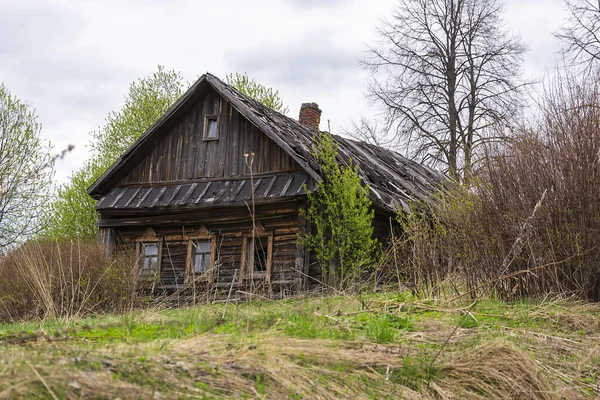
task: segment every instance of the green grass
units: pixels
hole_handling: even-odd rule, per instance
[[[107,315],[75,320],[38,321],[0,325],[0,397],[9,390],[23,397],[52,398],[36,374],[43,377],[60,398],[94,398],[106,388],[106,397],[115,397],[122,392],[134,398],[152,397],[156,391],[169,398],[190,397],[207,398],[274,398],[349,397],[357,390],[361,398],[396,398],[400,395],[436,398],[432,384],[445,388],[454,362],[491,343],[510,342],[545,367],[539,375],[557,391],[567,388],[578,396],[593,398],[600,395],[600,350],[595,350],[600,332],[600,307],[554,300],[506,303],[491,299],[481,300],[474,309],[465,310],[470,303],[452,303],[414,298],[408,291],[358,296],[290,299],[277,301],[255,301],[229,305],[224,317],[224,304],[205,304],[190,308],[141,310],[123,315]],[[82,388],[78,391],[68,384],[76,380]],[[431,363],[442,347],[441,355]],[[447,338],[458,327],[453,337]]]
[[[364,329],[367,337],[378,343],[392,343],[399,337],[402,331],[408,331],[412,330],[412,325],[408,316],[399,316],[392,314],[384,314],[380,315],[364,314],[366,316],[365,320]]]

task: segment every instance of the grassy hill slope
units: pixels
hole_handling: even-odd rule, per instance
[[[270,398],[309,399],[322,398],[409,399],[432,398],[447,399],[522,398],[557,399],[596,398],[600,393],[600,306],[551,300],[507,304],[492,300],[481,301],[470,313],[464,303],[414,299],[409,293],[374,293],[362,296],[311,297],[277,301],[260,300],[238,304],[217,304],[178,309],[151,309],[118,316],[100,316],[95,318],[0,325],[0,398],[156,398]]]

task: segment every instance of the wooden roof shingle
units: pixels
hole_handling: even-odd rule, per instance
[[[118,182],[136,162],[138,153],[143,153],[158,139],[153,137],[159,132],[161,127],[177,117],[178,111],[209,85],[246,118],[282,148],[317,182],[321,180],[320,169],[312,153],[312,149],[316,139],[314,132],[297,121],[265,106],[241,93],[211,74],[206,73],[151,127],[88,189],[88,194],[97,199],[107,196]],[[431,201],[431,195],[438,190],[445,178],[442,174],[428,167],[408,159],[393,151],[362,142],[349,139],[336,135],[332,135],[338,144],[339,152],[338,162],[346,164],[350,158],[358,165],[361,178],[370,187],[371,197],[375,205],[390,212],[395,212],[401,209],[408,213],[411,200]],[[97,205],[101,208],[105,206],[107,199],[105,198]],[[116,200],[115,205],[126,201],[121,198]],[[178,198],[181,191],[173,197]],[[138,198],[141,193],[135,193]]]

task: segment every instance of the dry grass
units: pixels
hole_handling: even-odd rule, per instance
[[[405,294],[383,294],[358,297],[313,298],[232,305],[222,320],[223,304],[207,305],[181,310],[146,310],[122,317],[114,316],[82,321],[69,320],[71,331],[52,334],[58,323],[38,325],[46,336],[0,335],[0,398],[53,398],[51,392],[59,398],[248,398],[331,399],[335,398],[478,399],[496,398],[563,399],[596,398],[600,393],[600,348],[600,328],[595,322],[600,315],[599,306],[553,300],[512,305],[484,299],[473,313],[478,322],[469,327],[459,327],[436,362],[430,366],[431,360],[454,329],[467,304],[416,300]],[[381,342],[371,332],[372,325],[385,316],[392,316],[390,321],[403,321],[406,316],[411,323],[394,328],[389,342]],[[15,332],[19,327],[0,327],[0,331]],[[307,332],[293,331],[304,326]],[[312,323],[319,331],[308,329]],[[31,330],[26,324],[20,329]]]
[[[546,378],[534,360],[526,353],[510,343],[500,342],[493,342],[482,345],[472,351],[461,354],[451,361],[446,361],[448,365],[443,368],[446,377],[433,387],[440,398],[444,399],[502,399],[542,399],[547,400],[559,398]]]
[[[202,396],[256,398],[367,399],[378,398],[429,399],[440,398],[455,399],[464,398],[479,399],[496,398],[551,399],[558,397],[535,363],[526,354],[510,345],[502,343],[491,343],[462,354],[460,358],[444,360],[437,377],[418,391],[395,381],[392,376],[403,367],[402,358],[403,350],[393,346],[273,337],[266,337],[256,340],[225,338],[211,334],[181,341],[157,349],[155,344],[137,347],[120,346],[111,350],[109,359],[100,351],[86,353],[84,362],[91,364],[100,359],[101,370],[82,371],[74,368],[72,359],[60,358],[56,361],[62,366],[58,369],[38,362],[34,365],[61,397],[70,398],[110,398],[117,395],[122,398],[149,398],[157,392],[169,398],[180,398]],[[11,360],[13,380],[9,386],[0,374],[0,398],[25,397],[45,390],[35,373],[21,361],[33,357],[27,352],[15,351]],[[144,356],[144,363],[132,357],[132,353]],[[145,382],[142,374],[149,374],[152,378]]]
[[[95,242],[63,241],[29,242],[12,251],[0,259],[0,321],[12,321],[36,318],[48,319],[61,318],[79,318],[86,315],[104,312],[120,312],[130,310],[135,298],[133,289],[135,285],[135,260],[124,255],[114,258],[108,257],[105,249]]]

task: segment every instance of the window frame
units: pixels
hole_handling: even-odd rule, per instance
[[[269,284],[271,280],[273,252],[273,233],[261,231],[253,234],[248,234],[243,237],[241,262],[240,273],[240,283],[244,280],[264,279]],[[254,240],[258,238],[267,238],[267,248],[266,267],[266,271],[254,271],[254,267],[253,263],[250,270],[249,257],[249,247],[252,243],[252,247],[254,247]]]
[[[186,268],[186,282],[190,283],[196,281],[204,281],[212,283],[214,279],[215,262],[216,252],[216,235],[205,234],[196,236],[188,237]],[[194,264],[195,260],[194,247],[194,242],[199,241],[210,241],[210,263],[208,273],[200,273],[198,274],[194,272]]]
[[[163,243],[162,238],[141,238],[136,240],[136,253],[138,257],[139,278],[145,281],[151,281],[156,282],[160,281],[161,272],[162,256],[162,247]],[[156,272],[152,274],[143,275],[144,267],[146,256],[143,252],[144,246],[147,244],[153,244],[157,245],[157,261]]]
[[[203,140],[206,141],[215,141],[219,139],[219,117],[216,113],[211,115],[206,115],[204,118],[204,125]],[[214,137],[210,137],[208,136],[209,132],[210,122],[211,122],[214,121],[216,125],[216,136]]]

